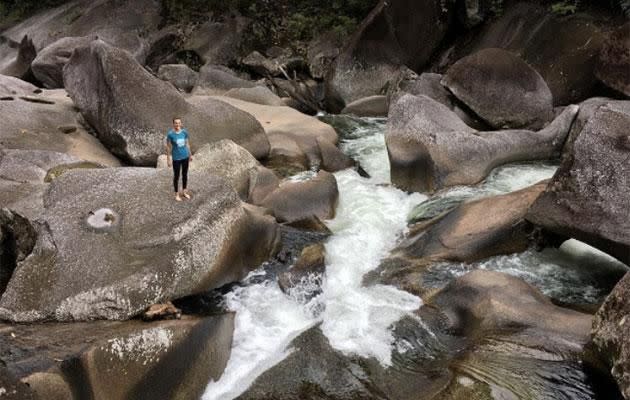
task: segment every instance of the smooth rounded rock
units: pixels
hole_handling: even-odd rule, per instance
[[[72,53],[76,48],[88,45],[95,37],[84,36],[86,37],[68,37],[62,38],[41,50],[31,64],[34,76],[48,89],[64,88],[63,77],[63,68],[69,60]]]
[[[422,68],[440,44],[448,28],[448,15],[452,13],[452,5],[436,0],[432,0],[419,3],[412,0],[381,0],[349,39],[333,63],[326,77],[327,99],[332,112],[339,112],[345,105],[364,97],[380,94],[401,66],[406,66],[415,70]]]
[[[153,76],[134,60],[128,52],[113,47],[100,40],[94,40],[89,46],[77,49],[64,69],[64,81],[73,100],[87,121],[98,131],[100,140],[115,154],[135,165],[154,166],[165,145],[165,137],[174,117],[180,117],[191,135],[190,140],[192,152],[204,144],[228,138],[243,146],[257,158],[265,157],[269,151],[269,143],[260,124],[250,115],[220,101],[209,99],[202,104],[193,105],[183,98],[173,86]]]
[[[158,73],[158,77],[163,80],[170,82],[178,89],[185,92],[191,92],[198,80],[198,73],[186,65],[184,64],[164,64],[159,67]]]
[[[332,174],[321,170],[316,176],[308,180],[295,182],[287,181],[281,183],[280,187],[269,195],[262,201],[261,205],[272,210],[278,221],[283,222],[291,222],[315,216],[321,219],[330,219],[334,217],[339,195],[336,179]]]
[[[44,198],[45,209],[36,224],[37,240],[32,253],[19,263],[0,301],[0,318],[15,321],[117,319],[128,319],[142,312],[150,305],[202,292],[242,278],[249,270],[267,259],[277,251],[279,233],[273,218],[262,216],[245,209],[236,192],[222,179],[200,171],[191,171],[189,179],[193,199],[176,203],[172,193],[172,171],[143,168],[110,168],[69,171],[53,181]],[[76,222],[90,217],[91,212],[109,226],[105,230]]]
[[[420,192],[431,191],[450,186],[479,183],[496,166],[510,162],[546,159],[551,159],[558,156],[578,109],[578,106],[569,106],[550,124],[541,131],[517,130],[504,130],[485,132],[479,132],[463,123],[456,114],[445,106],[425,96],[417,97],[406,93],[390,108],[387,131],[385,136],[391,167],[392,183],[401,189]]]
[[[553,101],[551,92],[540,74],[516,56],[507,51],[495,48],[482,50],[458,61],[450,67],[444,76],[442,82],[455,96],[482,118],[495,128],[517,128],[540,129],[553,118]]]

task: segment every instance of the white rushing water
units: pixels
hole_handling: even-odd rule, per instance
[[[454,279],[476,269],[492,270],[519,277],[541,290],[546,295],[554,299],[573,304],[596,304],[602,301],[609,292],[616,281],[628,270],[627,266],[614,258],[582,242],[572,239],[563,243],[558,249],[548,248],[540,252],[530,249],[522,253],[496,256],[473,263],[438,263],[430,266],[425,277],[425,283],[430,286],[439,287],[443,286]]]
[[[384,120],[372,120],[353,131],[352,138],[341,144],[343,150],[358,160],[371,177],[363,178],[352,169],[335,173],[339,189],[339,202],[335,219],[326,222],[333,234],[326,243],[326,274],[320,295],[306,304],[299,302],[300,296],[289,297],[280,290],[276,282],[267,281],[238,288],[225,296],[228,309],[236,311],[234,339],[231,357],[221,379],[209,384],[202,398],[206,400],[233,399],[243,392],[260,374],[286,357],[288,345],[295,336],[318,322],[333,347],[340,351],[375,358],[385,365],[389,365],[394,340],[390,329],[392,324],[406,314],[417,309],[422,304],[420,299],[396,288],[379,285],[367,288],[361,285],[362,275],[378,266],[379,262],[395,244],[400,235],[406,228],[406,218],[413,206],[424,200],[426,196],[415,194],[409,195],[389,185],[389,165],[384,140]],[[295,178],[300,179],[308,178],[308,173]]]
[[[352,169],[335,173],[339,189],[339,202],[335,218],[325,222],[334,234],[326,242],[326,271],[321,294],[313,298],[303,295],[313,289],[306,287],[291,291],[291,296],[282,292],[275,280],[265,280],[264,267],[252,273],[245,281],[245,286],[236,288],[225,296],[226,307],[236,312],[232,353],[224,373],[218,381],[209,383],[202,400],[228,400],[239,396],[265,371],[284,359],[291,351],[289,344],[298,335],[318,323],[334,349],[347,353],[376,358],[384,365],[391,365],[392,349],[404,347],[404,343],[395,343],[391,328],[393,323],[421,306],[421,299],[393,287],[380,285],[365,287],[361,285],[363,274],[377,267],[405,231],[409,214],[431,214],[431,208],[439,211],[440,202],[453,203],[514,191],[551,177],[557,167],[551,164],[540,163],[509,165],[495,169],[485,181],[478,185],[449,188],[428,198],[420,194],[406,194],[389,185],[389,163],[384,141],[385,120],[361,119],[353,122],[352,128],[344,132],[340,147],[369,173],[370,178],[364,178]],[[570,241],[559,249],[548,249],[541,253],[530,250],[520,254],[493,257],[474,264],[454,263],[440,263],[432,266],[424,278],[425,284],[439,286],[475,268],[491,269],[522,277],[552,297],[575,303],[598,301],[609,288],[601,288],[592,283],[603,279],[582,272],[593,271],[592,264],[625,271],[625,266],[575,241]],[[308,171],[290,178],[295,181],[309,179],[316,174]]]

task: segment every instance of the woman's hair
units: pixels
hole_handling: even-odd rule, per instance
[[[173,124],[175,121],[176,120],[180,120],[181,122],[181,118],[176,116],[177,117],[173,117],[172,120]]]

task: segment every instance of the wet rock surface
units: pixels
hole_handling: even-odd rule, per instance
[[[147,399],[160,397],[177,398],[195,398],[201,395],[208,381],[220,377],[230,356],[234,323],[233,313],[207,317],[184,316],[181,320],[146,323],[141,321],[114,322],[104,321],[90,323],[14,325],[0,324],[0,356],[5,362],[9,371],[29,385],[38,398],[82,398],[86,397],[120,399],[130,398]]]
[[[307,281],[313,282],[313,286],[320,287],[325,271],[325,248],[323,244],[319,243],[304,248],[295,263],[286,271],[280,274],[278,278],[278,283],[280,287],[285,293],[289,293],[292,289],[299,285],[302,286],[310,285],[304,283]],[[319,291],[317,287],[310,295],[316,294]]]
[[[391,167],[392,183],[403,190],[414,191],[432,191],[449,186],[477,183],[487,176],[491,169],[503,163],[530,160],[551,159],[559,155],[574,118],[578,110],[578,106],[569,106],[550,124],[540,131],[518,130],[506,130],[479,132],[463,123],[456,114],[443,105],[425,96],[414,96],[406,93],[390,108],[386,141]]]
[[[299,335],[287,348],[293,350],[287,358],[261,375],[238,399],[243,400],[278,398],[294,400],[309,398],[319,398],[344,400],[361,399],[408,399],[429,398],[438,391],[448,380],[449,375],[447,371],[432,371],[431,379],[419,373],[397,369],[386,369],[375,360],[345,355],[331,347],[326,337],[317,326]]]
[[[430,220],[412,225],[408,234],[381,264],[377,269],[368,273],[364,278],[364,283],[369,284],[377,283],[394,285],[421,296],[427,290],[423,284],[423,274],[431,264],[442,261],[451,261],[470,262],[500,254],[507,254],[524,251],[531,243],[532,227],[526,223],[524,218],[530,206],[545,189],[547,183],[541,183],[510,194],[490,197],[465,203]]]

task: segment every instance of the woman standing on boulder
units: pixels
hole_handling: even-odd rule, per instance
[[[173,128],[168,131],[166,139],[168,165],[173,167],[174,175],[173,183],[174,187],[176,201],[182,201],[182,196],[187,199],[191,198],[190,192],[187,189],[187,180],[189,163],[192,159],[188,137],[188,132],[182,128],[182,123],[181,118],[176,117],[172,119]],[[182,191],[180,192],[178,188],[180,169],[182,174]]]

